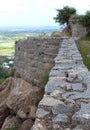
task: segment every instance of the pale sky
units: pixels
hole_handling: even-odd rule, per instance
[[[53,26],[57,25],[53,19],[56,15],[57,14],[56,9],[60,9],[67,5],[73,7],[75,7],[78,11],[79,14],[82,14],[88,10],[90,10],[90,0],[0,0],[0,26],[4,26],[4,25],[8,26],[13,25],[25,25],[40,26],[44,25],[48,26],[49,25]]]

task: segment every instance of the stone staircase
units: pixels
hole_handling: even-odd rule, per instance
[[[61,47],[58,52],[58,54],[55,59],[55,65],[52,69],[50,73],[49,80],[45,87],[45,93],[43,97],[38,106],[38,108],[36,114],[36,119],[34,124],[32,128],[32,130],[90,130],[90,73],[86,67],[83,63],[81,55],[78,50],[74,39],[72,38],[64,38],[62,42]]]

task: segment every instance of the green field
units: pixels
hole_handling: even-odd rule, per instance
[[[13,55],[15,51],[15,44],[14,44],[16,40],[23,39],[24,39],[28,36],[25,34],[26,35],[22,34],[17,34],[13,35],[0,35],[0,55]]]
[[[0,43],[0,55],[13,55],[14,53],[14,49],[15,51],[14,47],[15,49],[14,44],[15,43]]]

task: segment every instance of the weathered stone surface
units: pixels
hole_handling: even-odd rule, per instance
[[[39,105],[48,106],[48,107],[52,107],[61,103],[62,103],[64,102],[54,99],[54,98],[47,95],[44,95],[43,99],[40,101]]]
[[[86,27],[85,27],[78,23],[75,24],[72,22],[76,20],[72,18],[69,20],[71,22],[69,24],[71,25],[72,35],[74,37],[82,37],[86,35],[87,31],[86,32]]]
[[[34,128],[33,126],[32,130],[35,130],[43,129],[48,130],[90,130],[90,110],[89,112],[90,104],[90,74],[88,71],[88,70],[83,63],[82,58],[78,50],[74,40],[73,38],[69,39],[67,38],[65,39],[64,39],[58,52],[58,54],[55,59],[55,65],[52,69],[49,76],[49,80],[45,87],[45,93],[42,100],[40,101],[38,110],[39,108],[40,112],[36,111],[39,113],[34,124]],[[44,120],[44,123],[42,123],[42,120]],[[46,113],[49,112],[49,114]],[[37,121],[38,119],[39,121],[39,122]],[[48,122],[48,123],[45,122],[49,121]]]
[[[53,114],[60,114],[58,113],[65,114],[71,114],[72,113],[75,106],[74,105],[74,104],[69,105],[65,105],[62,101],[61,104],[59,104],[55,106],[53,106],[52,110]]]
[[[90,126],[89,124],[90,120],[90,103],[88,104],[82,103],[81,105],[81,109],[77,112],[74,114],[72,118],[73,122],[78,122],[82,124],[86,124],[85,123],[89,125]]]
[[[17,127],[18,125],[18,121],[16,117],[15,116],[11,117],[13,116],[8,116],[5,120],[1,129],[2,130],[7,130],[7,128],[11,128],[16,124]]]
[[[59,91],[64,92],[63,88],[62,90],[60,86],[63,84],[65,84],[65,81],[53,79],[54,80],[49,80],[45,87],[45,92],[47,93],[51,93],[55,91],[56,90],[61,90]]]
[[[8,93],[7,101],[6,99],[6,104],[8,108],[14,111],[14,113],[16,113],[19,117],[23,119],[30,118],[35,118],[35,114],[36,108],[35,106],[39,100],[37,99],[39,98],[37,94],[38,89],[37,88],[35,89],[29,84],[23,80],[21,79],[17,79],[17,78],[15,79],[11,79],[12,81],[12,86],[9,86],[9,89],[11,89],[11,91],[12,92]],[[32,111],[33,109],[33,114],[31,113]]]
[[[38,108],[36,113],[36,117],[39,118],[44,118],[47,114],[48,116],[49,112],[44,110],[44,109],[39,108],[41,109]]]
[[[58,123],[62,122],[63,123],[67,123],[68,121],[68,117],[64,114],[58,114],[53,120],[53,122]]]
[[[20,119],[22,123],[22,120],[33,119],[35,119],[36,115],[35,116],[38,103],[40,100],[42,96],[39,93],[39,88],[35,87],[34,87],[30,84],[23,80],[19,78],[8,78],[0,87],[1,88],[0,95],[0,129],[1,127],[2,126],[2,130],[3,130],[10,126],[14,123],[14,118],[15,119],[15,120]],[[8,124],[10,123],[11,125]],[[4,122],[4,124],[2,123]],[[13,116],[14,114],[14,117]],[[2,125],[3,124],[3,127]]]
[[[72,89],[76,91],[82,91],[83,89],[83,87],[81,83],[75,83],[77,84],[72,84]]]
[[[20,130],[31,130],[32,126],[34,122],[30,119],[28,119],[24,121],[21,125],[19,129]]]
[[[6,102],[4,102],[0,104],[0,127],[1,127],[5,119],[9,114],[9,112],[10,112],[5,103]]]
[[[64,77],[65,75],[65,73],[63,71],[59,70],[54,70],[52,69],[49,75],[50,76],[54,77],[55,76],[59,76]]]
[[[62,91],[58,90],[53,91],[50,95],[52,97],[57,98],[55,99],[60,99],[62,94]]]
[[[41,120],[37,118],[34,125],[33,126],[31,130],[48,130],[47,125],[45,121],[46,120]]]
[[[78,126],[72,130],[82,130],[84,129],[80,128],[80,126]]]
[[[27,81],[30,82],[34,79],[37,72],[39,72],[41,74],[47,70],[47,71],[51,69],[51,68],[54,64],[54,59],[57,54],[58,50],[59,47],[62,40],[62,38],[60,37],[31,37],[30,39],[30,37],[25,40],[19,40],[15,46],[15,60],[14,67],[16,71],[16,75],[18,72],[22,78]],[[21,71],[24,69],[26,71]],[[28,77],[27,75],[28,72]]]

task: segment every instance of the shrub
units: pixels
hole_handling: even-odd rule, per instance
[[[84,15],[80,21],[80,22],[83,26],[88,27],[90,26],[90,11],[87,11],[85,15]]]
[[[41,79],[44,86],[48,81],[49,77],[49,72],[46,72],[41,75]]]
[[[13,68],[12,68],[9,73],[11,77],[12,76],[13,77],[15,73],[15,69]]]
[[[3,78],[0,79],[0,84],[4,83],[2,82],[6,80]]]
[[[37,90],[37,95],[39,96],[43,96],[44,92],[44,88],[40,88],[38,92]]]
[[[4,67],[0,67],[0,78],[7,78],[11,75],[9,75],[9,71],[8,70],[3,68]]]

